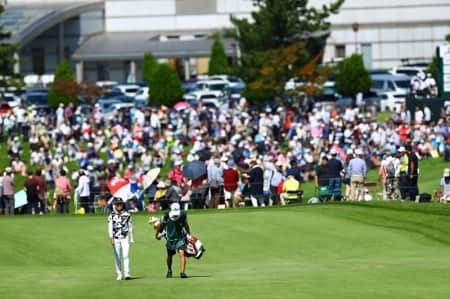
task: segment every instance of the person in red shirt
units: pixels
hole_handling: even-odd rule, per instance
[[[179,186],[181,186],[183,183],[183,174],[182,169],[183,161],[181,160],[177,160],[175,163],[175,168],[171,170],[168,174],[168,179],[171,181],[177,182],[175,183]]]
[[[229,160],[227,166],[228,166],[224,171],[223,175],[224,179],[224,191],[225,203],[228,207],[233,206],[235,196],[238,189],[239,174],[235,167],[235,164],[233,160]]]
[[[398,126],[397,133],[398,133],[400,138],[400,142],[403,144],[405,144],[409,142],[409,136],[410,130],[409,126],[405,123],[403,123],[399,128]]]

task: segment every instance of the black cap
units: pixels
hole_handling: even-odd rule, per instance
[[[118,197],[114,199],[114,205],[123,204],[124,204],[124,202],[120,197],[119,199]]]

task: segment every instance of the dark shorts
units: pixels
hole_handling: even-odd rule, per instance
[[[167,250],[167,254],[170,256],[172,256],[176,254],[178,250],[185,250],[186,244],[186,243],[185,239],[180,239],[182,240],[167,241],[166,246]]]

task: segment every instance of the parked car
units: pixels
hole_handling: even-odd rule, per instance
[[[192,80],[185,81],[182,83],[182,87],[184,91],[184,93],[189,93],[197,90],[197,84],[196,86],[197,80],[195,79],[190,79]]]
[[[285,83],[285,87],[284,88],[286,91],[291,90],[293,90],[299,87],[303,84],[305,83],[302,79],[298,78],[291,78]]]
[[[241,91],[245,89],[246,85],[244,81],[240,78],[236,76],[224,75],[214,75],[210,77],[209,76],[208,80],[221,80],[227,82],[229,88],[235,91]]]
[[[25,107],[29,107],[32,106],[36,109],[38,110],[43,109],[48,109],[48,93],[42,92],[38,92],[32,91],[34,92],[28,92],[23,95],[23,103]]]
[[[125,94],[119,90],[112,90],[114,91],[107,92],[100,96],[99,100],[103,100],[110,99],[117,97],[122,96]]]
[[[120,91],[121,92],[125,95],[131,97],[135,97],[137,92],[141,87],[139,85],[133,84],[122,84],[114,87],[111,91],[114,92]]]
[[[363,98],[364,102],[366,107],[374,107],[377,113],[381,111],[381,101],[382,99],[377,93],[369,91],[370,92],[364,93]]]
[[[410,78],[406,76],[386,75],[373,75],[372,78],[372,85],[370,91],[377,93],[381,98],[381,103],[380,107],[382,112],[388,109],[392,110],[394,106],[395,102],[405,102],[406,98],[410,91]]]
[[[300,78],[295,77],[290,79],[285,83],[285,88],[284,86],[285,91],[295,90],[296,89],[301,87],[314,86],[317,88],[319,88],[323,87],[318,84],[311,82],[306,81]]]
[[[371,76],[374,75],[388,75],[392,74],[388,71],[383,69],[372,69],[374,70],[370,70],[369,73]]]
[[[148,105],[149,101],[149,88],[148,86],[146,87],[142,87],[136,92],[136,96],[134,97],[134,101],[137,106],[143,106]]]
[[[214,98],[219,100],[219,102],[222,98],[223,93],[220,91],[200,90],[199,91],[195,91],[184,95],[183,98],[184,99],[190,102],[197,102],[201,100],[201,99]]]
[[[223,80],[201,80],[196,83],[197,89],[200,90],[218,91],[222,92],[222,96],[224,94],[229,87],[229,85],[227,81]]]
[[[4,93],[3,96],[2,100],[8,103],[8,105],[12,108],[14,108],[20,105],[21,103],[21,98],[12,93]]]
[[[108,91],[115,87],[117,84],[118,86],[118,82],[114,81],[97,81],[96,84],[99,87],[105,90],[109,90]]]
[[[201,100],[202,106],[209,108],[216,109],[214,110],[219,110],[223,108],[223,106],[219,101],[217,98],[205,98]]]
[[[26,91],[26,93],[43,93],[47,94],[49,93],[49,89],[44,87],[31,87],[33,88],[28,88]]]
[[[112,113],[110,112],[114,111],[114,104],[117,104],[122,103],[117,99],[99,99],[97,103],[99,106],[101,112],[106,115],[108,113]]]
[[[406,98],[404,95],[400,94],[396,94],[393,92],[383,92],[385,93],[380,93],[378,94],[381,100],[380,103],[380,111],[384,112],[385,111],[395,111],[396,107],[397,107],[402,104],[406,104]]]
[[[412,77],[416,75],[420,72],[426,72],[428,65],[419,63],[417,64],[409,64],[395,67],[391,69],[390,73],[394,75],[402,75],[410,77]]]
[[[135,108],[135,107],[134,103],[125,103],[117,102],[119,103],[114,103],[109,106],[105,109],[105,111],[102,110],[102,114],[103,113],[105,118],[107,119],[111,119],[114,115],[116,112],[121,111],[129,110]]]

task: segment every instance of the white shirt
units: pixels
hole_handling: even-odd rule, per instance
[[[90,196],[90,192],[89,179],[86,175],[83,174],[79,179],[77,188],[76,189],[77,194],[78,192],[79,197],[86,197]]]
[[[429,107],[427,106],[425,106],[424,109],[424,117],[425,121],[429,122],[430,120],[431,122],[431,111]]]
[[[443,188],[443,191],[444,195],[450,195],[450,182],[448,183],[446,183],[444,178],[442,176],[440,184]]]
[[[416,123],[420,124],[422,123],[424,118],[424,114],[422,110],[419,110],[415,112],[415,121]]]

